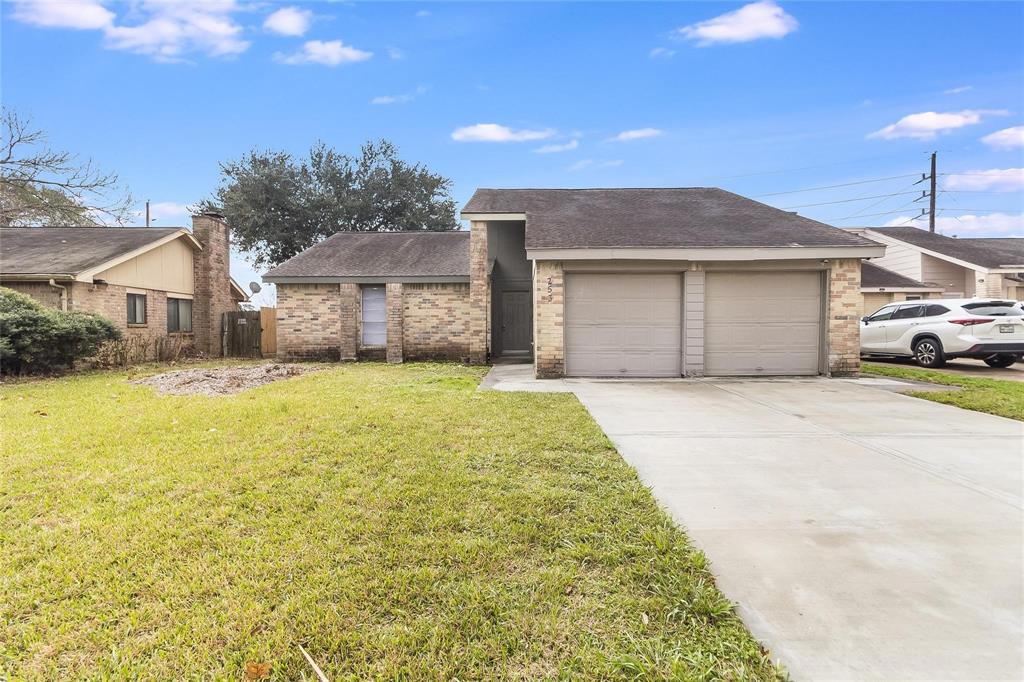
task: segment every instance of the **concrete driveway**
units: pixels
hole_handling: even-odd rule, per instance
[[[494,388],[517,390],[568,390],[574,392],[665,507],[708,555],[724,593],[736,602],[746,624],[797,679],[1020,679],[1024,671],[1022,622],[1024,530],[1022,511],[1022,464],[1024,460],[1024,424],[912,398],[853,381],[835,380],[668,381],[664,382],[586,381],[536,382],[510,375],[490,381]]]

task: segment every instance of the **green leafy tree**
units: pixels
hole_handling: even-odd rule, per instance
[[[213,199],[201,201],[198,210],[217,210],[223,213],[231,226],[236,246],[249,253],[256,266],[275,266],[338,231],[454,230],[458,228],[450,180],[429,170],[421,164],[411,164],[399,158],[397,147],[385,140],[364,144],[358,156],[342,155],[321,142],[314,145],[307,158],[296,158],[287,152],[254,150],[239,160],[221,164],[222,181]]]

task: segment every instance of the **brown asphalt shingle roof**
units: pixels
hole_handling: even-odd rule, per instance
[[[35,228],[3,227],[0,231],[0,275],[66,275],[73,276],[182,230],[182,228],[56,227]]]
[[[996,268],[1004,266],[1024,265],[1024,255],[1017,246],[990,243],[1002,240],[969,238],[965,239],[950,237],[918,228],[906,226],[907,227],[873,227],[868,229],[928,250],[986,268]]]
[[[865,288],[930,288],[928,285],[867,261],[862,261],[861,268],[861,286]]]
[[[469,231],[433,232],[415,231],[410,232],[339,232],[272,269],[263,278],[268,281],[286,277],[314,278],[333,277],[469,277]]]
[[[464,208],[463,213],[526,213],[526,248],[621,248],[640,247],[661,248],[877,246],[863,237],[717,188],[633,188],[629,189],[478,189]]]

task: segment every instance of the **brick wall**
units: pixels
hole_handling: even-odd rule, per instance
[[[471,322],[470,285],[457,283],[432,284],[404,284],[404,300],[403,333],[404,355],[406,359],[430,359],[449,360],[465,362],[470,356]]]
[[[536,268],[534,280],[535,369],[537,378],[556,378],[564,375],[565,362],[564,353],[564,275],[561,261],[536,261]]]
[[[231,294],[229,269],[230,249],[230,230],[223,218],[212,214],[193,215],[193,236],[203,245],[203,250],[193,257],[194,281],[193,328],[197,348],[205,353],[216,356],[221,354],[222,313],[238,309]]]
[[[61,309],[61,290],[50,286],[48,282],[1,282],[0,286],[6,287],[27,295],[40,302],[45,306],[57,309]],[[71,284],[66,282],[63,286],[68,286]]]
[[[341,347],[342,315],[342,298],[339,284],[277,284],[277,333],[278,357],[285,359],[338,359],[342,357]],[[354,348],[351,353],[345,359],[355,358]],[[350,300],[346,308],[346,313],[352,308]]]
[[[489,348],[488,340],[490,313],[490,279],[488,269],[487,223],[482,221],[472,221],[470,239],[470,298],[471,314],[470,345],[470,361],[474,364],[486,364]]]
[[[834,376],[854,376],[859,373],[860,361],[860,342],[859,319],[863,302],[860,290],[860,261],[856,259],[840,259],[832,262],[829,274],[828,327],[828,366],[830,374]]]
[[[403,318],[404,314],[403,295],[403,283],[387,283],[386,288],[386,334],[387,338],[386,347],[386,360],[390,363],[401,363],[403,359]]]

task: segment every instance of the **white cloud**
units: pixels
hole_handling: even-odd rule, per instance
[[[696,41],[697,45],[701,47],[723,43],[727,44],[748,42],[764,38],[781,38],[796,30],[799,24],[795,18],[788,14],[772,0],[761,0],[711,19],[682,27],[676,31],[683,38]]]
[[[643,128],[623,131],[610,140],[615,141],[623,142],[655,137],[663,135],[664,131],[654,128]]]
[[[543,154],[564,152],[577,149],[579,145],[578,140],[574,139],[562,144],[553,144],[545,145],[533,150],[534,153]]]
[[[374,53],[346,45],[340,40],[328,41],[312,40],[304,43],[300,51],[290,54],[276,53],[273,58],[282,63],[292,65],[315,64],[334,66],[360,62],[370,59]]]
[[[432,12],[428,11],[430,10],[420,10],[415,13],[415,16],[419,18],[423,18],[428,17],[432,15]]]
[[[127,17],[136,22],[130,24],[119,22],[116,14],[95,0],[19,0],[12,15],[17,20],[43,27],[102,31],[107,49],[124,50],[147,55],[161,61],[181,61],[187,53],[197,52],[215,56],[234,55],[245,51],[251,44],[242,38],[243,29],[232,16],[242,10],[235,0],[144,0],[128,5]]]
[[[1006,115],[1010,112],[1003,110],[964,110],[956,112],[927,112],[917,113],[905,116],[898,121],[868,135],[868,138],[892,139],[905,138],[924,140],[934,139],[937,135],[947,133],[955,129],[979,123],[984,118],[989,116]]]
[[[959,94],[973,90],[973,86],[966,85],[964,86],[960,86],[947,89],[943,91],[943,94],[950,95],[955,94]]]
[[[985,215],[961,215],[956,217],[939,215],[936,218],[936,231],[948,235],[980,237],[981,236],[1007,236],[1019,234],[1024,234],[1024,213],[1013,214],[1005,213],[992,213]],[[887,226],[907,225],[920,227],[927,224],[927,216],[916,218],[907,216],[896,218],[888,222]]]
[[[387,95],[374,97],[371,101],[371,104],[382,105],[406,103],[411,102],[419,96],[426,93],[428,88],[424,86],[419,86],[413,91],[398,95]]]
[[[400,60],[405,57],[405,53],[401,49],[393,47],[388,47],[387,50],[388,57],[393,60]]]
[[[20,0],[14,4],[13,18],[26,23],[47,28],[64,28],[84,30],[89,29],[103,29],[113,24],[116,15],[96,0],[81,0],[77,2],[37,0]]]
[[[662,47],[655,47],[649,51],[649,57],[653,59],[662,58],[670,58],[676,54],[676,51],[668,48]]]
[[[1008,192],[1024,192],[1024,168],[1008,168],[1006,169],[971,170],[961,174],[950,174],[944,183],[947,190],[962,190]]]
[[[303,36],[311,26],[313,15],[312,11],[299,9],[295,7],[284,7],[267,16],[263,25],[266,30],[285,36]]]
[[[998,149],[1010,149],[1024,147],[1024,126],[1016,126],[997,131],[983,137],[982,142],[991,147]]]
[[[492,123],[482,123],[458,128],[451,133],[451,139],[460,142],[519,142],[546,139],[554,135],[555,131],[549,129],[537,130],[524,129],[520,130],[514,130],[506,126]]]
[[[597,161],[593,159],[584,159],[572,164],[568,169],[573,172],[590,169],[603,169],[621,166],[623,164],[623,160],[613,160]]]

